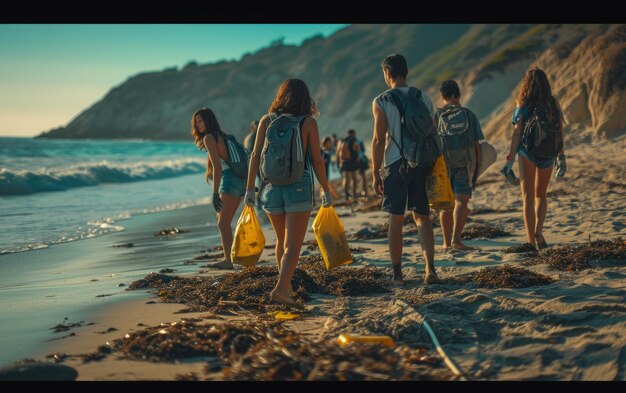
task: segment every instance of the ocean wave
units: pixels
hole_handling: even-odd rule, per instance
[[[0,167],[0,196],[21,195],[27,195],[41,192],[66,190],[77,187],[94,186],[103,183],[121,183],[168,178],[190,174],[204,172],[205,166],[203,159],[184,158],[126,164],[114,163],[110,161],[103,161],[81,165],[75,165],[62,168],[44,168],[36,171],[20,170],[12,170]]]

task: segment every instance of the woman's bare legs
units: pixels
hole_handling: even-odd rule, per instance
[[[220,232],[224,254],[224,260],[211,265],[212,267],[226,269],[232,269],[233,267],[231,256],[231,249],[233,241],[233,234],[231,225],[234,216],[241,201],[242,197],[236,197],[230,194],[222,193],[220,197],[222,201],[222,210],[217,214],[218,228]]]
[[[281,261],[278,282],[269,296],[274,300],[289,306],[296,306],[300,305],[291,298],[291,283],[299,258],[301,248],[307,229],[310,215],[310,211],[309,212],[287,213],[284,216],[285,223],[284,250]]]
[[[534,235],[536,242],[538,248],[546,248],[546,243],[542,231],[547,212],[547,199],[546,195],[553,168],[551,165],[550,168],[542,169],[537,168],[536,172],[535,193],[535,213],[536,221],[534,231]]]
[[[535,225],[536,221],[534,204],[535,194],[535,180],[536,166],[531,161],[524,157],[520,156],[519,159],[520,185],[522,193],[524,222],[528,240],[531,245],[536,246],[535,239]]]

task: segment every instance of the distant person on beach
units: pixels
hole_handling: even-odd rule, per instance
[[[280,86],[267,114],[261,118],[256,141],[251,157],[245,197],[245,203],[252,206],[255,200],[254,175],[259,169],[268,183],[261,195],[262,206],[269,218],[276,233],[276,246],[275,253],[279,271],[278,282],[269,295],[272,300],[290,306],[299,306],[291,297],[292,289],[291,281],[299,259],[300,251],[309,223],[313,200],[313,171],[324,191],[322,206],[332,206],[333,199],[330,193],[323,160],[319,149],[320,141],[317,122],[312,116],[318,112],[315,104],[305,83],[299,79],[287,79]],[[291,157],[291,165],[285,165],[285,160],[280,158],[287,155]]]
[[[381,65],[385,82],[390,89],[376,97],[372,103],[374,122],[374,131],[372,141],[372,166],[373,188],[377,195],[383,195],[382,210],[390,213],[388,235],[390,256],[392,262],[394,283],[403,284],[401,265],[403,241],[402,231],[405,219],[405,210],[407,205],[418,228],[420,245],[423,251],[426,263],[424,282],[430,285],[439,282],[434,265],[434,238],[428,199],[426,192],[426,178],[431,173],[435,160],[441,153],[433,117],[434,113],[433,104],[426,93],[406,84],[406,78],[408,71],[406,59],[400,53],[385,57]],[[417,122],[400,122],[406,114],[419,114]],[[419,129],[410,130],[405,126],[409,123],[419,124]],[[423,146],[425,149],[416,149],[417,145]]]
[[[322,142],[321,151],[322,158],[324,163],[327,179],[329,179],[330,175],[329,170],[330,172],[330,166],[332,159],[332,151],[333,149],[331,137],[325,137]]]
[[[445,80],[440,87],[440,91],[444,104],[443,108],[438,108],[435,112],[435,121],[437,125],[437,130],[442,140],[447,169],[455,199],[453,212],[444,210],[440,212],[440,219],[443,236],[443,249],[474,250],[478,248],[468,246],[462,243],[461,236],[469,211],[468,206],[476,181],[475,171],[476,163],[480,161],[480,140],[485,139],[479,122],[475,114],[470,110],[462,106],[460,101],[461,93],[458,84],[452,80]]]
[[[231,161],[238,165],[244,159],[246,163],[249,157],[241,157],[241,152],[233,149],[231,137],[223,132],[213,111],[208,108],[201,108],[193,114],[191,122],[191,133],[198,148],[206,150],[208,154],[207,159],[207,170],[205,176],[206,180],[212,179],[213,205],[217,214],[217,220],[224,252],[224,260],[210,266],[225,269],[233,269],[230,252],[233,239],[233,234],[231,226],[232,220],[245,192],[245,179],[236,175],[229,165]],[[234,151],[237,157],[229,157],[229,151]]]
[[[522,82],[516,98],[516,106],[512,119],[512,123],[515,127],[507,160],[501,171],[505,175],[512,172],[512,166],[515,160],[515,155],[519,152],[520,157],[519,164],[520,183],[522,194],[524,223],[529,244],[540,250],[548,246],[543,234],[543,226],[547,212],[547,189],[554,166],[556,178],[564,177],[567,169],[564,148],[563,128],[564,118],[560,105],[552,93],[548,79],[544,71],[538,68],[533,68],[527,72]]]
[[[360,147],[356,135],[356,130],[350,129],[347,133],[348,135],[338,143],[338,155],[340,162],[340,167],[342,175],[344,191],[346,200],[353,200],[356,196],[356,172],[359,168],[359,157]]]
[[[362,140],[357,138],[359,146],[359,152],[358,165],[359,163],[358,171],[360,175],[362,182],[362,196],[367,198],[368,194],[367,180],[366,176],[366,172],[369,168],[370,164],[369,159],[365,154],[365,148],[364,144]]]

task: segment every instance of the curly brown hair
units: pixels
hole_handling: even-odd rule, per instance
[[[279,87],[276,95],[271,105],[268,110],[271,113],[281,114],[286,113],[292,114],[297,116],[306,115],[313,115],[318,111],[314,100],[310,95],[308,88],[304,81],[295,78],[291,78],[284,81]]]
[[[531,110],[537,106],[544,106],[548,111],[551,117],[556,118],[560,117],[559,108],[556,98],[552,94],[551,88],[547,76],[544,71],[538,68],[534,68],[529,70],[528,70],[522,82],[516,98],[516,103],[518,107],[525,106]]]

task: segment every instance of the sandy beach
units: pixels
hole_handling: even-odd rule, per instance
[[[425,317],[448,356],[459,366],[464,378],[479,380],[626,380],[626,259],[588,256],[586,268],[575,271],[559,270],[548,263],[556,247],[582,245],[599,240],[626,241],[626,161],[622,138],[568,148],[568,172],[565,179],[551,182],[545,232],[550,249],[542,251],[543,261],[528,254],[502,252],[525,241],[519,188],[507,185],[496,169],[500,160],[482,176],[470,205],[470,215],[466,229],[483,224],[510,233],[501,237],[468,239],[465,244],[480,247],[480,251],[443,253],[440,226],[435,225],[436,267],[443,284],[425,286],[423,282],[424,262],[413,225],[406,225],[403,267],[406,285],[392,286],[386,231],[370,239],[354,239],[354,233],[374,233],[386,220],[386,214],[375,208],[368,212],[359,204],[337,207],[353,252],[354,264],[339,269],[361,269],[373,267],[383,275],[381,292],[332,294],[311,292],[305,296],[305,311],[290,310],[301,314],[301,318],[278,323],[279,334],[284,328],[322,354],[319,359],[338,359],[336,339],[340,333],[379,334],[391,336],[396,342],[396,349],[385,349],[387,358],[397,355],[412,379],[454,380],[462,378],[447,369],[420,321]],[[233,304],[230,312],[221,313],[206,311],[179,313],[191,305],[163,302],[169,295],[161,289],[122,290],[126,299],[90,308],[82,317],[88,323],[61,333],[48,333],[48,337],[67,337],[49,342],[31,357],[48,363],[54,356],[78,372],[78,380],[264,379],[263,374],[244,374],[243,361],[224,355],[215,367],[216,356],[177,356],[174,345],[169,360],[137,360],[132,349],[112,346],[113,341],[154,329],[171,330],[184,319],[190,329],[228,324],[277,324],[267,313]],[[204,268],[204,262],[218,254],[201,245],[209,230],[194,231],[198,226],[200,207],[168,212],[179,216],[174,224],[193,230],[166,244],[161,242],[150,247],[159,266],[177,270],[167,275],[196,279],[228,274],[244,275],[240,267],[234,272]],[[371,365],[350,374],[338,364],[334,375],[352,375],[351,379],[408,379],[371,370],[381,366]],[[276,379],[332,379],[317,369],[307,374],[307,356],[302,356],[302,374],[274,374]],[[488,269],[522,269],[509,280],[516,285],[503,286],[503,270],[493,286],[485,285]],[[308,231],[302,257],[320,262],[313,233]],[[266,248],[258,267],[275,267],[274,249]],[[265,226],[266,246],[275,244],[273,230]],[[100,238],[109,245],[125,236],[121,233]],[[136,278],[156,270],[139,267],[132,271]],[[539,281],[537,285],[519,284],[519,278]],[[371,360],[383,355],[382,349],[372,349]],[[157,231],[162,222],[145,223]],[[345,347],[352,353],[365,343]],[[408,367],[409,352],[417,356]],[[257,352],[270,351],[260,343]],[[201,213],[209,216],[204,206]]]

